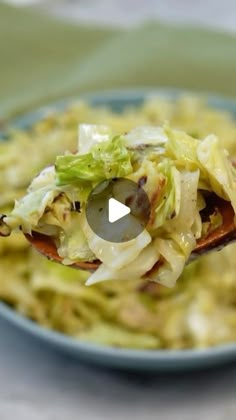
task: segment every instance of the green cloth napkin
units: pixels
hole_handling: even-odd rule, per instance
[[[157,86],[180,87],[236,96],[236,37],[232,35],[193,27],[175,27],[154,22],[129,30],[120,30],[72,25],[28,9],[18,9],[1,4],[0,9],[0,115],[4,115],[28,108],[46,101],[69,95],[75,95],[87,91],[133,86]]]

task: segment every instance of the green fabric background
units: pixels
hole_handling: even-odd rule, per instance
[[[223,94],[236,97],[236,37],[232,35],[190,27],[173,27],[153,22],[131,30],[118,30],[72,25],[26,9],[17,9],[1,4],[0,9],[0,112],[2,116],[52,99],[87,91],[130,86],[162,86],[181,87]]]

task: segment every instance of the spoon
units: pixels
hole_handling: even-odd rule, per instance
[[[200,256],[214,250],[219,250],[230,243],[236,241],[236,226],[234,220],[235,216],[234,211],[230,203],[213,195],[207,204],[210,210],[210,214],[212,214],[212,208],[218,210],[222,217],[222,225],[212,231],[206,236],[198,240],[195,248],[190,255],[189,262],[193,261]],[[51,237],[35,232],[31,235],[27,234],[25,235],[28,241],[32,244],[34,248],[49,259],[57,262],[62,263],[62,258],[58,255],[56,247]],[[72,267],[92,272],[96,270],[102,262],[98,260],[90,262],[77,262],[70,266]]]

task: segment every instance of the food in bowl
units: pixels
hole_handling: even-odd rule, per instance
[[[223,200],[231,203],[233,216],[236,210],[236,171],[219,139],[215,134],[211,134],[202,139],[190,136],[183,131],[171,128],[166,123],[163,127],[155,126],[138,126],[128,133],[114,134],[110,126],[84,124],[79,126],[78,152],[56,156],[55,164],[44,169],[33,179],[24,197],[17,201],[11,214],[1,218],[0,234],[5,236],[17,229],[28,235],[37,232],[52,240],[63,263],[67,265],[100,260],[101,263],[85,284],[89,285],[108,280],[138,280],[155,281],[169,287],[174,287],[198,241],[206,238],[214,231],[223,226],[223,219],[216,200]],[[111,199],[126,211],[131,212],[130,216],[117,226],[107,222],[108,208]],[[96,224],[97,229],[90,228]]]
[[[12,305],[20,312],[46,327],[55,329],[80,339],[114,346],[145,349],[166,348],[193,348],[204,347],[235,340],[236,309],[235,304],[236,283],[234,277],[233,245],[220,253],[202,258],[185,269],[175,288],[171,289],[139,279],[106,282],[87,288],[84,284],[88,277],[88,273],[75,271],[45,260],[30,249],[22,236],[16,235],[1,241],[1,266],[0,295],[3,300]],[[236,136],[236,123],[227,112],[214,110],[195,98],[181,98],[176,103],[158,98],[147,100],[139,109],[127,108],[119,115],[103,108],[93,108],[81,102],[71,106],[63,111],[50,113],[28,130],[10,130],[7,142],[1,144],[1,176],[0,187],[1,213],[7,213],[12,209],[14,197],[22,198],[30,181],[44,167],[54,161],[56,156],[66,149],[75,152],[77,141],[77,128],[79,123],[105,124],[111,126],[114,133],[126,132],[139,125],[162,125],[167,119],[171,126],[185,131],[195,138],[203,138],[211,132],[218,136],[223,146],[230,150],[232,157],[234,153]]]

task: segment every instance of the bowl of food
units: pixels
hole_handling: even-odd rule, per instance
[[[23,235],[14,234],[7,238],[0,238],[0,300],[0,315],[18,327],[57,349],[86,361],[110,367],[138,370],[178,370],[210,366],[236,359],[235,329],[236,319],[236,287],[234,254],[235,246],[231,245],[220,252],[204,256],[186,267],[174,287],[169,287],[141,279],[112,280],[85,286],[89,274],[46,260],[31,248]],[[109,125],[115,133],[128,133],[138,126],[163,126],[167,121],[170,126],[184,131],[193,138],[204,138],[210,134],[216,135],[225,148],[229,150],[232,160],[236,151],[236,102],[208,95],[203,96],[177,90],[136,89],[84,95],[80,98],[72,98],[40,108],[7,123],[1,134],[0,214],[8,214],[11,210],[15,200],[20,200],[31,181],[42,169],[52,164],[57,156],[67,151],[74,153],[77,146],[79,124],[92,124]]]

